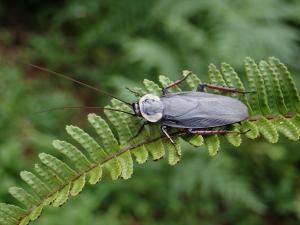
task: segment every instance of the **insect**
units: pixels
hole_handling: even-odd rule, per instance
[[[200,84],[196,91],[190,91],[171,93],[169,89],[183,82],[191,73],[188,74],[181,79],[176,81],[163,89],[163,96],[157,96],[150,93],[140,97],[138,101],[131,103],[127,102],[116,97],[111,94],[89,85],[76,80],[70,77],[35,65],[30,65],[36,68],[53,74],[58,75],[97,91],[110,97],[118,100],[128,105],[132,108],[132,112],[128,112],[116,109],[99,107],[90,107],[93,108],[102,108],[105,110],[119,111],[137,117],[141,117],[145,120],[137,133],[132,139],[138,136],[147,124],[159,123],[161,126],[161,131],[175,147],[175,142],[169,132],[170,128],[178,128],[186,130],[186,133],[190,134],[207,135],[233,133],[242,133],[235,131],[231,131],[224,129],[214,130],[211,128],[222,128],[242,121],[248,118],[248,110],[245,104],[234,98],[226,96],[204,92],[204,88],[210,88],[227,92],[244,94],[249,92],[242,91],[234,88],[208,84]],[[76,107],[67,107],[70,108],[78,108]]]
[[[178,80],[163,89],[163,96],[156,96],[152,94],[147,94],[143,96],[136,102],[132,104],[135,115],[143,117],[146,121],[144,122],[136,136],[140,133],[146,124],[153,123],[160,123],[162,133],[169,139],[172,144],[176,144],[168,132],[169,128],[175,128],[186,129],[186,132],[190,134],[209,135],[215,134],[238,133],[242,133],[228,130],[213,130],[210,128],[218,128],[240,122],[248,118],[248,110],[245,104],[235,98],[203,92],[205,88],[220,90],[227,92],[244,94],[245,93],[250,93],[233,88],[207,84],[200,84],[196,91],[189,91],[173,93],[169,91],[170,88],[183,82],[191,73],[190,73],[180,80]]]

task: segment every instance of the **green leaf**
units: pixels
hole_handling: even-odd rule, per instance
[[[70,161],[74,164],[77,170],[80,171],[88,169],[91,165],[91,164],[84,154],[74,146],[64,141],[55,140],[52,144],[56,149],[67,157],[68,157]]]
[[[107,123],[100,117],[95,114],[89,114],[88,116],[88,120],[92,126],[93,126],[99,137],[104,146],[105,150],[103,150],[105,155],[111,154],[117,152],[120,148],[118,143]],[[112,160],[106,163],[106,167],[107,167],[111,174],[111,179],[116,180],[121,174],[121,167],[118,160],[116,159],[112,159]]]
[[[45,185],[43,181],[38,178],[37,176],[30,172],[26,171],[22,171],[20,174],[21,178],[31,187],[38,196],[42,198],[47,195],[50,191],[46,185]]]
[[[242,126],[243,130],[242,131],[247,133],[245,135],[250,139],[255,139],[259,136],[259,132],[258,128],[255,124],[255,123],[248,121],[244,121],[243,123],[242,121]]]
[[[242,91],[246,91],[244,86],[241,80],[238,75],[235,71],[230,65],[226,63],[222,63],[221,66],[221,70],[223,75],[226,82],[229,87],[237,88],[237,89]],[[245,103],[248,108],[248,111],[250,115],[253,115],[253,112],[250,105],[248,101],[247,95],[242,94],[238,94],[234,96],[237,97],[244,103]]]
[[[105,111],[106,114],[116,129],[118,133],[120,142],[123,147],[127,146],[132,135],[128,125],[124,116],[125,115],[120,112]],[[131,155],[132,154],[128,151],[117,157],[121,167],[121,176],[125,179],[129,179],[131,176],[133,172],[133,161]],[[112,102],[113,108],[121,109],[121,108],[120,104],[124,104],[114,99]]]
[[[281,115],[280,115],[275,119],[273,121],[278,131],[285,135],[288,138],[293,141],[297,141],[299,138],[300,133],[296,126],[289,120]]]
[[[204,139],[206,145],[208,149],[208,151],[211,156],[215,156],[218,152],[220,148],[220,143],[219,139],[217,135],[212,135],[210,136],[205,136]]]
[[[68,200],[70,192],[71,187],[71,183],[67,184],[64,188],[63,186],[63,189],[59,191],[57,196],[52,205],[55,207],[60,207],[62,205]]]
[[[35,197],[28,193],[28,192],[21,188],[15,187],[11,187],[9,190],[10,194],[21,203],[28,208],[32,207],[31,206],[39,203],[39,200]]]
[[[90,157],[94,162],[100,160],[100,159],[104,159],[107,155],[104,151],[95,140],[81,129],[77,127],[70,125],[71,126],[66,126],[66,130],[69,135],[76,141],[88,152]]]
[[[30,222],[30,218],[28,217],[24,217],[26,218],[23,218],[19,224],[20,225],[26,225]]]
[[[278,59],[274,57],[270,57],[269,59],[269,63],[278,70],[279,74],[278,78],[281,85],[281,87],[285,97],[285,101],[288,107],[289,111],[294,112],[300,112],[300,98],[296,88],[296,86],[292,78],[290,73],[284,64]]]
[[[261,73],[264,80],[264,83],[266,88],[267,96],[268,103],[273,112],[279,112],[276,102],[276,94],[281,94],[280,85],[279,87],[278,79],[277,79],[273,76],[271,68],[266,61],[260,61],[259,65],[259,69]],[[284,104],[283,99],[282,97],[282,104]],[[277,85],[278,82],[278,87]]]
[[[118,151],[119,147],[118,143],[116,139],[108,125],[105,120],[93,113],[88,115],[88,120],[90,123],[94,128],[101,140],[101,142],[108,153]]]
[[[184,138],[183,139],[195,147],[199,147],[204,144],[204,140],[202,136],[200,135],[186,135],[182,137]]]
[[[264,78],[266,81],[271,80],[272,84],[272,88],[273,92],[272,92],[268,92],[268,93],[271,97],[271,94],[273,93],[273,97],[277,107],[279,113],[281,114],[285,114],[289,111],[288,110],[285,103],[283,94],[282,92],[280,83],[279,78],[280,75],[278,70],[277,67],[271,66],[273,65],[268,64],[268,67],[264,61],[262,61],[261,65],[261,69],[263,69],[263,67],[267,67],[268,68],[265,68],[266,71],[264,75]],[[271,74],[267,71],[270,70],[271,72]],[[271,102],[274,100],[270,100]]]
[[[63,184],[63,180],[58,177],[50,168],[42,164],[35,164],[35,170],[36,172],[39,176],[47,185],[52,190],[57,188],[60,187],[61,184]]]
[[[300,133],[300,115],[298,114],[294,116],[290,121],[296,126]]]
[[[86,177],[84,173],[83,175],[82,175],[78,178],[73,181],[72,186],[70,191],[70,195],[72,196],[76,196],[77,195],[81,192],[85,185]]]
[[[95,184],[101,180],[102,176],[102,169],[101,165],[99,165],[97,166],[91,170],[90,170],[88,174],[89,176],[89,183],[91,184]]]
[[[191,90],[195,91],[202,82],[201,81],[198,76],[193,73],[191,75],[190,74],[186,80],[187,83]],[[185,71],[182,72],[185,73]],[[189,70],[188,72],[190,72]]]
[[[256,123],[260,132],[268,141],[272,143],[276,143],[277,142],[279,137],[276,129],[271,122],[266,119],[267,118],[261,117]]]
[[[156,141],[149,143],[146,147],[147,150],[151,153],[153,160],[157,160],[160,159],[165,156],[165,151],[163,143],[161,139],[157,139]],[[156,138],[160,136],[161,134],[160,129],[158,126],[154,125],[152,125],[152,128],[150,132],[150,136],[154,138]]]
[[[39,156],[42,163],[52,169],[55,173],[61,180],[66,181],[66,182],[74,177],[76,177],[76,172],[72,169],[65,163],[53,156],[49,154],[43,153],[39,154]]]
[[[3,225],[13,225],[17,223],[17,220],[14,219],[10,217],[3,212],[0,211],[0,224]]]
[[[15,218],[17,220],[20,218],[25,216],[26,214],[26,210],[23,209],[17,206],[3,203],[0,203],[0,211],[7,215],[8,216],[12,218]]]
[[[169,140],[165,139],[164,139],[163,143],[165,147],[166,150],[168,150],[168,163],[171,165],[176,165],[180,160],[181,153],[181,149],[178,138],[176,141],[176,143],[174,146]]]
[[[263,115],[269,115],[271,111],[268,105],[266,92],[263,78],[255,62],[251,58],[247,57],[245,61],[245,65],[248,78],[249,82],[251,85],[251,91],[255,91],[257,94],[256,99],[256,103],[254,103],[255,99],[252,99],[252,103],[256,106],[255,107],[261,111]],[[255,94],[251,94],[252,97]]]
[[[162,95],[162,89],[155,83],[154,82],[147,79],[143,79],[145,80],[143,81],[144,85],[147,90],[147,92],[148,92],[155,95],[160,96]]]
[[[33,209],[29,216],[29,217],[32,221],[35,220],[41,215],[44,205],[39,205],[39,206]]]
[[[227,86],[227,85],[221,73],[216,67],[214,64],[210,64],[208,68],[208,74],[210,81],[211,84],[219,85],[223,86]],[[222,91],[216,90],[214,90],[214,93],[221,94],[222,94]]]
[[[231,131],[234,131],[238,133],[230,133],[225,135],[226,138],[229,143],[236,147],[240,146],[242,142],[241,135],[240,133],[239,135],[240,130],[240,126],[238,125],[231,125],[230,128],[227,128]]]

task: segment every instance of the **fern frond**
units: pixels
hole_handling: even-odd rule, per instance
[[[142,120],[117,112],[105,111],[106,116],[112,126],[111,128],[105,119],[95,114],[88,114],[88,120],[97,135],[97,141],[92,136],[76,126],[67,126],[66,131],[80,147],[76,147],[72,144],[65,141],[55,140],[52,145],[66,158],[61,159],[46,153],[39,154],[40,162],[35,165],[35,172],[22,171],[21,178],[28,184],[26,188],[13,187],[8,190],[12,196],[20,202],[21,206],[0,203],[0,225],[24,225],[39,217],[44,207],[51,204],[56,207],[60,206],[66,202],[70,196],[76,196],[82,191],[87,181],[91,184],[99,182],[102,177],[102,169],[107,170],[113,180],[120,178],[128,179],[133,175],[134,158],[139,163],[144,163],[150,156],[155,160],[162,158],[168,153],[168,163],[173,165],[179,162],[180,158],[175,149],[161,133],[158,125],[150,125],[139,136],[131,141],[131,137],[135,135],[141,125]],[[299,140],[300,128],[300,99],[293,80],[286,67],[277,59],[272,57],[265,61],[261,61],[258,65],[250,58],[245,58],[245,67],[248,80],[249,91],[256,91],[256,94],[243,95],[229,94],[233,97],[238,98],[248,106],[250,117],[241,123],[231,125],[229,129],[235,131],[248,131],[245,136],[253,140],[261,135],[269,142],[276,143],[279,138],[279,133],[294,141]],[[219,69],[213,64],[209,65],[208,71],[210,82],[234,87],[244,90],[248,89],[242,82],[239,76],[229,64],[223,63]],[[210,155],[214,155],[220,150],[220,140],[218,135],[206,136],[193,136],[185,134],[184,131],[173,129],[172,135],[177,144],[177,148],[180,154],[180,138],[194,146],[206,145]],[[159,79],[161,86],[152,81],[145,79],[143,89],[135,89],[140,94],[151,93],[161,96],[163,88],[172,82],[169,78],[161,75]],[[202,81],[193,73],[186,80],[190,89],[194,91]],[[242,141],[241,135],[227,134],[225,139],[234,146],[239,146]],[[130,110],[128,106],[116,100],[112,100],[110,107],[125,110]],[[181,89],[176,86],[170,91],[180,91]],[[183,76],[187,75],[191,71],[184,71]]]

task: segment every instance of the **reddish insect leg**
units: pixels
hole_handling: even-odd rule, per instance
[[[241,134],[245,132],[242,132],[236,131],[220,130],[193,130],[190,129],[187,131],[191,134],[206,135],[222,134],[226,134],[230,133]]]
[[[251,91],[246,92],[248,91],[243,91],[235,88],[227,87],[217,85],[209,84],[200,84],[197,89],[197,91],[202,92],[204,92],[204,88],[206,88],[206,87],[211,89],[220,90],[225,92],[234,93],[239,93],[243,94],[248,93],[255,93]]]
[[[169,92],[169,88],[173,87],[179,84],[185,80],[188,76],[192,74],[193,73],[189,73],[181,79],[179,80],[177,80],[169,85],[163,89],[163,94],[167,94]]]

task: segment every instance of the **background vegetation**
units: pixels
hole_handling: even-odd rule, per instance
[[[88,130],[86,119],[87,110],[77,111],[67,110],[35,115],[33,112],[53,107],[73,105],[106,105],[108,99],[82,87],[35,70],[25,65],[27,61],[69,74],[76,78],[131,100],[132,96],[124,90],[126,86],[139,86],[144,78],[156,80],[159,73],[176,79],[183,69],[189,69],[200,75],[202,80],[206,80],[207,65],[211,62],[218,63],[224,60],[239,69],[243,67],[243,58],[248,55],[258,60],[273,55],[281,59],[292,71],[299,86],[300,56],[299,58],[300,2],[295,0],[198,1],[194,0],[136,1],[125,0],[121,1],[39,1],[35,0],[15,2],[3,0],[0,4],[0,174],[0,201],[12,201],[7,192],[8,187],[18,185],[19,170],[30,169],[41,151],[56,154],[50,144],[53,138],[67,139],[64,130],[65,124],[74,124]],[[271,145],[262,140],[250,143],[246,140],[237,150],[226,144],[215,158],[209,157],[204,147],[195,150],[185,147],[182,162],[175,167],[168,166],[165,160],[136,167],[134,179],[112,182],[108,179],[100,184],[92,187],[60,209],[49,209],[35,224],[131,224],[252,224],[297,224],[300,219],[299,142],[289,142],[281,135],[279,144]]]

